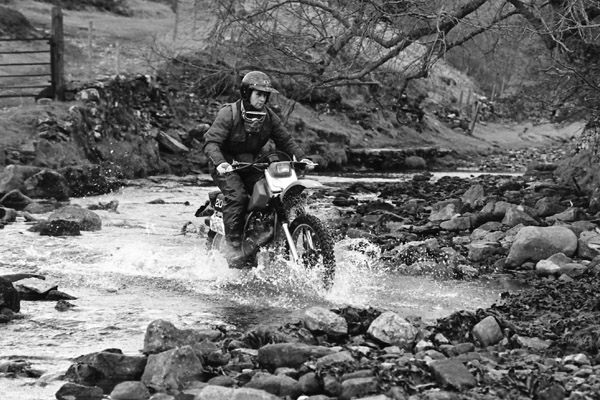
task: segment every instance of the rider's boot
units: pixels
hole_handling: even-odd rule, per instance
[[[242,248],[242,244],[240,240],[234,239],[228,241],[227,246],[225,250],[225,257],[227,261],[230,268],[245,268],[247,262],[248,257]]]

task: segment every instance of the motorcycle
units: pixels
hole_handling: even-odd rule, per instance
[[[254,186],[249,200],[242,239],[242,249],[247,261],[243,266],[229,264],[231,268],[251,268],[257,266],[257,256],[261,248],[282,251],[286,258],[308,269],[318,268],[322,271],[322,281],[325,288],[329,289],[332,285],[335,273],[334,241],[330,231],[320,219],[306,212],[306,189],[323,188],[322,183],[308,179],[299,179],[296,170],[304,170],[309,164],[290,160],[286,161],[255,162],[251,163],[232,162],[232,167],[236,170],[251,168],[263,171],[264,175]],[[196,212],[197,217],[205,216],[205,223],[208,228],[207,249],[224,253],[226,249],[225,230],[223,218],[224,195],[219,191],[209,192],[207,203]]]

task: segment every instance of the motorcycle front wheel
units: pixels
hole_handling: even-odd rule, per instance
[[[323,222],[315,216],[305,214],[299,216],[290,223],[290,232],[298,254],[299,261],[306,269],[319,268],[323,268],[323,283],[325,288],[328,289],[332,287],[335,271],[334,242],[330,232]]]

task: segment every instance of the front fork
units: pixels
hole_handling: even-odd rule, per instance
[[[282,223],[282,227],[286,237],[294,263],[298,263],[298,255],[296,247],[294,241],[290,232],[288,223]]]

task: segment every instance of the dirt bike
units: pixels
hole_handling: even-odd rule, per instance
[[[306,200],[305,189],[323,187],[322,183],[307,179],[299,179],[295,169],[303,170],[309,164],[295,161],[274,161],[249,163],[233,162],[234,171],[247,168],[252,168],[264,172],[264,176],[254,185],[248,204],[242,241],[242,249],[249,262],[241,268],[251,268],[257,265],[257,254],[261,248],[269,248],[278,251],[282,250],[286,257],[308,269],[319,268],[323,270],[322,279],[325,288],[331,288],[335,272],[334,242],[329,230],[321,220],[305,211]],[[223,217],[224,195],[219,191],[209,193],[209,200],[196,212],[196,216],[208,216],[204,223],[209,227],[207,244],[208,250],[216,250],[223,253],[226,248],[225,231]]]

